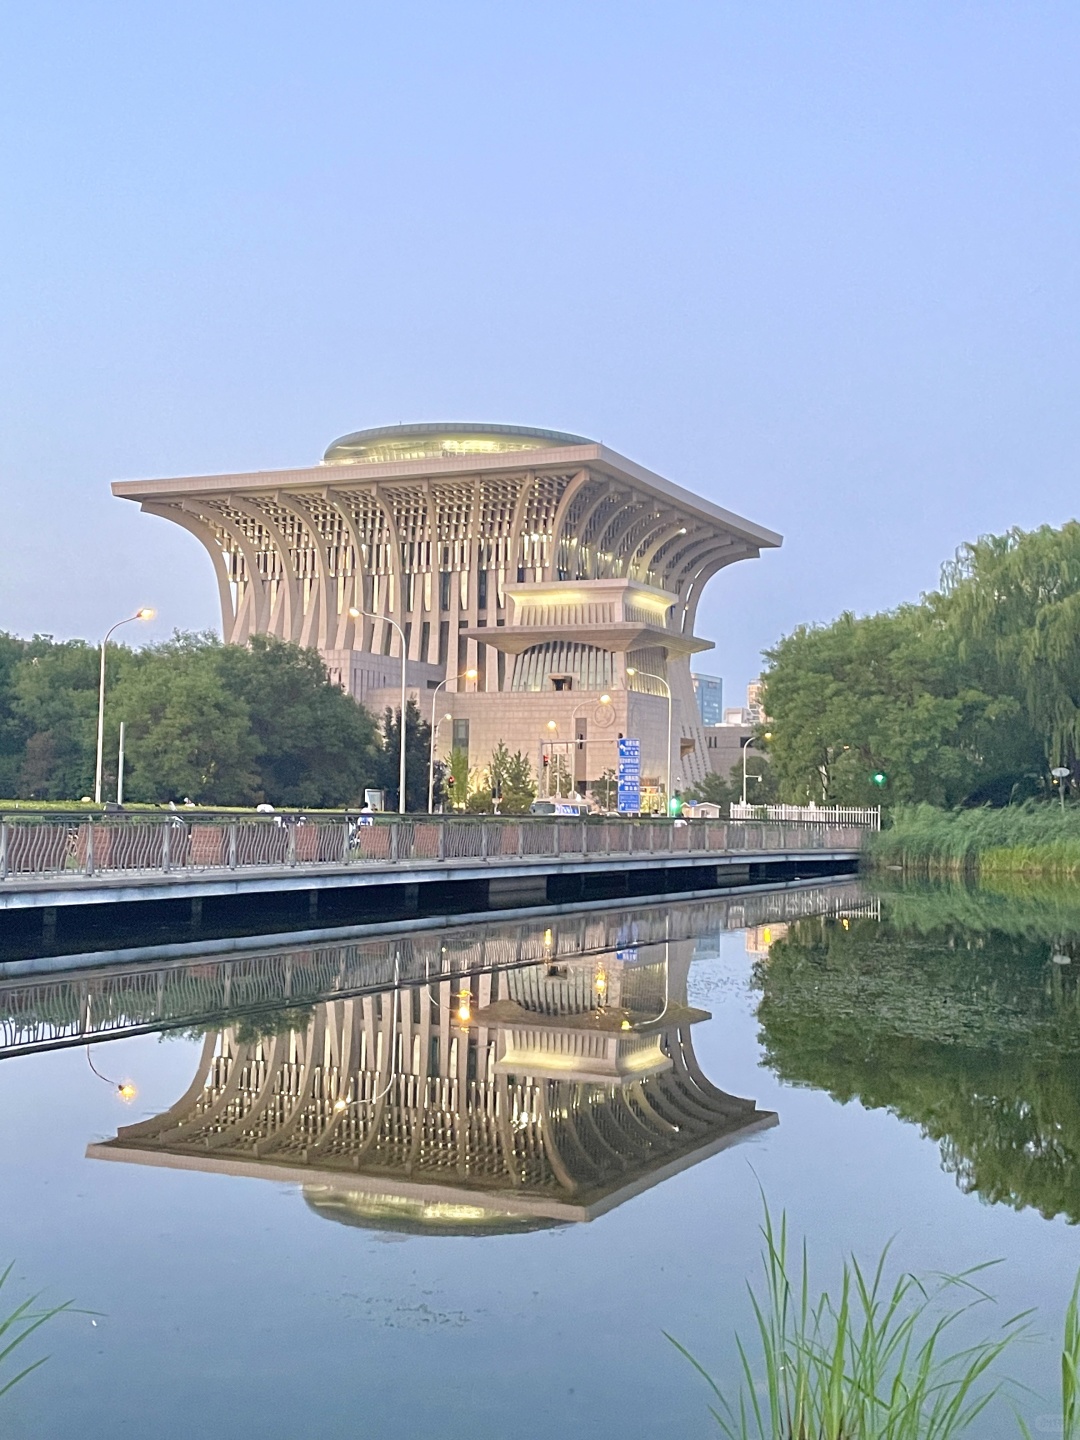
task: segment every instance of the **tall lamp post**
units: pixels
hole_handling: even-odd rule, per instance
[[[549,744],[559,743],[556,738],[559,732],[557,721],[549,720],[546,727],[551,737]],[[561,772],[556,768],[556,799],[561,798]],[[550,772],[547,777],[546,794],[550,798]],[[552,752],[550,758],[553,764],[557,761],[558,757]],[[548,765],[549,773],[552,766]],[[543,751],[543,741],[540,749]]]
[[[99,685],[96,751],[95,784],[94,793],[95,803],[100,805],[102,800],[104,714],[106,646],[113,633],[123,625],[139,620],[148,620],[153,618],[155,611],[150,608],[141,608],[135,614],[117,622],[106,633],[100,645]]]
[[[463,679],[476,681],[478,674],[477,668],[470,668],[455,677],[447,676],[435,686],[432,696],[431,722],[429,736],[428,814],[433,814],[434,770],[437,727],[435,717],[436,700],[438,693],[451,679],[458,680]],[[443,720],[453,718],[448,714],[442,717]]]
[[[575,755],[578,746],[587,746],[588,740],[576,736],[576,719],[580,711],[592,702],[586,700],[578,703],[572,711],[570,727],[573,735],[574,751]],[[612,704],[612,697],[606,693],[602,693],[597,703],[601,706],[607,706]],[[574,790],[576,791],[577,780],[576,773],[576,758],[575,760],[572,778]],[[584,783],[587,784],[587,766],[588,758],[586,750],[586,774]]]
[[[379,615],[352,605],[347,612],[351,618],[370,618],[374,620],[382,620],[396,630],[400,638],[401,664],[401,694],[399,720],[399,814],[404,815],[406,810],[406,642],[403,627],[389,616]]]
[[[671,747],[672,725],[672,699],[670,687],[665,678],[653,673],[640,671],[633,667],[627,666],[626,671],[627,676],[632,678],[636,675],[656,680],[663,685],[667,700],[667,740],[666,763],[665,792],[665,810],[670,810],[671,794]]]
[[[743,765],[742,804],[747,805],[747,785],[748,781],[747,764],[747,753],[753,744],[756,737],[752,735],[740,739]],[[772,739],[772,732],[766,731],[763,737],[767,741]],[[755,775],[754,778],[759,782],[763,781],[763,775]]]
[[[436,723],[433,709],[432,722],[430,733],[429,774],[428,781],[428,814],[432,815],[434,811],[433,807],[434,791],[434,775],[435,751],[439,727],[443,722],[453,719],[451,712],[446,712]]]
[[[753,735],[740,738],[740,744],[742,751],[742,803],[745,807],[747,803],[747,787],[748,783],[747,760],[747,753],[753,742]],[[760,777],[755,776],[754,779],[760,779]]]

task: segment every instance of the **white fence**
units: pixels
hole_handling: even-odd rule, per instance
[[[803,824],[819,824],[835,826],[855,826],[876,831],[880,829],[880,807],[767,805],[732,803],[730,807],[730,819],[740,821],[770,821]]]

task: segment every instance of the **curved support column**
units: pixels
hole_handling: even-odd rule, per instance
[[[291,548],[277,523],[256,502],[233,495],[231,505],[259,524],[269,536],[278,555],[281,571],[279,594],[268,606],[267,632],[287,641],[297,642],[301,612],[298,577],[291,556]]]
[[[222,616],[223,639],[230,640],[235,626],[236,612],[230,580],[223,551],[213,531],[212,525],[205,520],[186,512],[180,506],[143,501],[141,507],[142,511],[160,516],[180,525],[199,540],[210,555],[218,587]]]

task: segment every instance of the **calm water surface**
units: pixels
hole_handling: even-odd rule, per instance
[[[733,1329],[747,1324],[746,1282],[759,1268],[760,1190],[808,1239],[823,1281],[846,1250],[871,1258],[893,1236],[897,1266],[950,1271],[1000,1257],[989,1284],[998,1298],[971,1333],[1037,1305],[1042,1338],[1014,1351],[1008,1370],[1048,1398],[1020,1400],[1037,1433],[1053,1433],[1054,1338],[1080,1257],[1080,1038],[1072,934],[1080,935],[1080,906],[1059,895],[1008,899],[947,891],[874,897],[847,886],[746,900],[608,912],[236,962],[177,967],[144,978],[7,988],[0,996],[8,1043],[33,1044],[86,1023],[120,1026],[121,1036],[92,1046],[61,1048],[0,1059],[0,1258],[16,1261],[11,1284],[97,1312],[58,1318],[36,1350],[50,1361],[0,1403],[1,1433],[22,1437],[358,1437],[526,1440],[713,1435],[702,1385],[662,1334],[673,1333],[721,1378],[734,1376]],[[979,1424],[984,1438],[1016,1434],[1004,1412]],[[180,1030],[124,1036],[165,1016]],[[130,1078],[138,1097],[125,1106],[114,1086]]]

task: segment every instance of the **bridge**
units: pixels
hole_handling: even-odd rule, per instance
[[[171,813],[106,816],[0,817],[0,974],[14,962],[102,946],[107,935],[122,943],[281,933],[307,927],[351,926],[667,894],[707,893],[724,887],[849,873],[856,869],[865,831],[857,825],[813,822],[542,818],[388,818],[365,816],[237,816]]]

